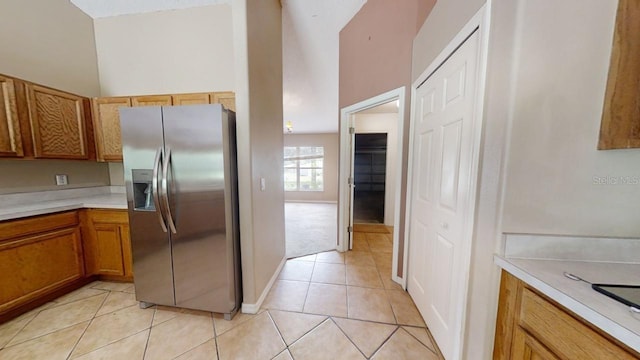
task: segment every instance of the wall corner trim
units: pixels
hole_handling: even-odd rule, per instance
[[[248,314],[257,314],[261,307],[267,295],[271,289],[273,285],[277,279],[283,267],[287,260],[286,255],[281,261],[269,282],[258,299],[257,303],[242,303],[241,312]]]

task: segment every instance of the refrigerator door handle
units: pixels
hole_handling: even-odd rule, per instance
[[[177,234],[175,223],[172,214],[170,205],[169,196],[168,181],[169,169],[171,162],[171,149],[167,147],[167,153],[163,163],[162,185],[163,199],[165,207],[167,219],[168,224],[170,229],[173,234]]]
[[[158,181],[159,170],[160,166],[160,162],[164,160],[163,155],[164,151],[162,147],[159,147],[156,152],[152,176],[152,193],[159,222],[162,229],[165,233],[168,231],[166,226],[165,221],[160,204],[159,190]]]

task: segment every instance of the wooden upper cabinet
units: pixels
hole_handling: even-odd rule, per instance
[[[206,93],[193,93],[191,94],[178,94],[172,96],[173,100],[173,105],[182,105],[203,104],[210,104],[210,95]]]
[[[36,158],[81,159],[89,159],[89,154],[87,144],[83,97],[43,87],[33,84],[27,84],[27,99],[30,123],[33,137],[34,154]]]
[[[618,6],[612,50],[602,118],[598,148],[602,150],[611,149],[640,148],[640,89],[640,30],[640,0],[620,0]]]
[[[215,92],[211,94],[211,103],[217,103],[221,104],[226,108],[231,110],[235,112],[236,111],[235,102],[235,93],[233,92]]]
[[[140,106],[168,106],[172,105],[172,95],[150,95],[148,96],[135,96],[131,98],[131,103],[133,107]]]
[[[97,98],[93,99],[93,113],[94,129],[96,137],[97,157],[98,161],[122,161],[122,151],[121,130],[119,116],[119,109],[122,107],[132,107],[131,99],[127,97],[106,97],[104,98]]]
[[[0,157],[23,157],[23,147],[21,138],[20,127],[18,116],[15,90],[14,81],[10,78],[0,76]]]

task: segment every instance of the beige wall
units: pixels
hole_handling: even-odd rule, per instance
[[[640,235],[640,150],[597,151],[597,144],[610,56],[617,0],[568,1],[520,1],[519,24],[517,35],[517,66],[514,80],[516,84],[513,103],[513,121],[507,173],[503,227],[505,232],[635,237]],[[633,184],[621,184],[627,177]]]
[[[244,305],[254,305],[266,294],[268,282],[274,276],[285,256],[284,215],[282,109],[282,51],[281,6],[278,0],[233,0],[234,43],[236,64],[236,94],[238,145],[240,213]],[[260,191],[260,178],[265,178],[266,191]]]
[[[337,202],[338,196],[338,189],[339,133],[328,133],[326,134],[288,134],[284,135],[284,146],[320,146],[324,147],[324,179],[324,191],[285,191],[285,201],[310,201]]]
[[[0,13],[2,17],[0,36],[0,72],[52,87],[86,96],[98,96],[99,87],[94,35],[92,20],[67,0],[32,0],[27,2],[20,0],[3,0],[0,4]],[[0,193],[20,192],[103,185],[109,185],[108,165],[84,161],[65,161],[43,160],[25,161],[2,159],[0,163]],[[69,174],[69,186],[55,186],[55,174]]]
[[[107,164],[88,161],[52,160],[17,160],[1,159],[0,164],[0,193],[12,193],[62,189],[109,185],[109,176]],[[55,185],[55,174],[64,174],[68,175],[68,185],[62,186]]]
[[[426,20],[415,37],[413,45],[412,70],[412,79],[415,80],[426,68],[487,0],[442,0],[436,2]]]
[[[2,0],[0,4],[0,13],[2,17],[0,36],[0,73],[14,76],[45,85],[86,96],[97,96],[99,92],[98,75],[93,24],[91,19],[67,0]]]
[[[233,29],[230,4],[221,4],[202,7],[95,19],[95,31],[102,96],[223,91],[235,89],[233,40]]]
[[[396,191],[396,179],[398,171],[397,165],[398,161],[398,123],[399,113],[384,113],[380,114],[355,114],[355,126],[356,134],[363,133],[387,133],[387,139],[386,167],[385,180],[384,224],[388,226],[395,226],[394,222]]]

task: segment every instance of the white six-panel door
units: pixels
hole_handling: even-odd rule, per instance
[[[473,162],[474,112],[476,93],[478,49],[479,36],[477,30],[416,90],[414,118],[412,125],[411,203],[409,253],[408,289],[446,359],[456,357],[456,350],[461,340],[463,307],[465,302],[467,273],[470,259],[468,254],[471,238],[464,233],[466,222],[473,220],[465,218],[465,207],[470,205],[471,179]]]

